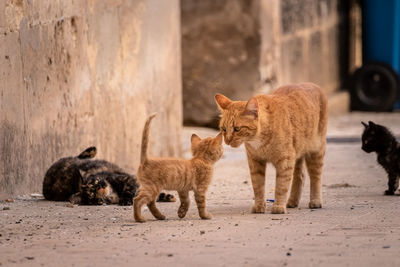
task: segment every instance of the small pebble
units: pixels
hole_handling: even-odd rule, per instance
[[[10,198],[5,201],[9,203],[11,203],[15,201],[11,198]]]
[[[202,230],[200,232],[201,235],[205,234],[205,232],[206,231]]]
[[[286,253],[287,256],[291,256],[291,253],[289,252]]]
[[[386,249],[392,247],[390,246],[384,246],[381,248]]]
[[[3,207],[3,210],[10,210],[10,207]]]
[[[170,253],[166,256],[171,257],[174,255],[171,253]]]

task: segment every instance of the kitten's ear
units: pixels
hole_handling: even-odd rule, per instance
[[[192,146],[198,144],[196,143],[200,142],[201,138],[196,135],[197,134],[192,134],[191,138],[191,142]]]
[[[230,99],[225,96],[221,94],[216,94],[215,97],[216,102],[218,106],[221,109],[219,110],[224,110],[233,102]]]
[[[245,110],[242,114],[245,115],[250,115],[255,117],[253,118],[257,118],[258,116],[258,109],[259,111],[258,100],[254,97],[253,97],[249,99],[246,105]]]
[[[222,141],[223,137],[222,139],[222,133],[220,132],[215,138],[215,139],[219,145],[222,145]]]
[[[362,121],[361,124],[366,128],[368,128],[368,124],[366,124],[366,123]]]

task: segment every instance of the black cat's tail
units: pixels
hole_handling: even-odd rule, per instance
[[[156,113],[154,113],[150,115],[146,121],[143,131],[142,136],[141,152],[140,163],[143,164],[144,164],[147,159],[147,153],[149,138],[149,129],[151,121],[156,115]]]
[[[90,147],[85,150],[78,155],[77,157],[80,159],[94,158],[97,152],[97,151],[96,147],[92,146],[94,147]]]

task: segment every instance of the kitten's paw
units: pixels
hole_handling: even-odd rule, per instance
[[[271,213],[274,214],[285,214],[286,212],[286,207],[284,206],[280,206],[274,205],[273,207],[272,205]]]
[[[160,215],[157,215],[156,219],[161,220],[165,220],[166,218],[166,216],[162,214],[158,214]]]
[[[311,200],[309,203],[309,208],[311,209],[315,209],[322,208],[322,204],[320,200]]]
[[[180,207],[178,211],[178,217],[180,218],[184,218],[186,216],[187,210],[187,209]]]
[[[212,217],[211,213],[206,212],[201,214],[200,215],[201,219],[211,219]]]
[[[390,190],[387,190],[383,193],[386,195],[394,195],[395,192]]]
[[[142,223],[146,222],[146,219],[143,217],[136,217],[134,218],[136,222]]]
[[[286,206],[288,208],[294,208],[298,207],[298,202],[297,202],[293,200],[291,200],[289,199]]]
[[[251,213],[265,213],[266,206],[264,202],[263,204],[254,204],[251,210]]]

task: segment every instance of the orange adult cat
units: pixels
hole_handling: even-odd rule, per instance
[[[278,88],[268,95],[261,95],[253,97],[247,101],[232,101],[219,93],[214,97],[222,113],[220,124],[221,131],[224,135],[225,143],[233,147],[237,147],[244,143],[245,145],[255,198],[255,203],[252,208],[252,213],[264,213],[266,205],[264,200],[265,190],[265,179],[266,163],[271,162],[276,169],[275,201],[272,208],[272,212],[277,214],[286,213],[286,207],[293,208],[298,206],[304,181],[303,166],[305,161],[310,178],[310,208],[322,208],[321,180],[326,142],[327,116],[327,98],[319,87],[311,83],[302,83],[300,84],[288,85]],[[287,195],[291,181],[292,185],[289,200],[287,200]]]
[[[154,217],[160,220],[164,220],[165,216],[158,210],[155,204],[156,199],[162,189],[178,191],[181,204],[178,210],[178,216],[181,218],[185,217],[190,204],[189,191],[193,190],[198,209],[199,215],[202,219],[211,219],[211,214],[206,211],[206,193],[213,176],[213,164],[219,160],[223,154],[222,139],[222,134],[220,133],[214,138],[208,138],[200,139],[197,135],[193,134],[191,138],[191,147],[193,158],[188,160],[173,158],[148,158],[147,154],[149,127],[151,121],[155,114],[153,114],[147,120],[143,131],[141,153],[141,163],[137,174],[140,187],[138,195],[134,198],[134,217],[137,222],[145,222],[145,218],[141,214],[141,207],[146,204]]]

